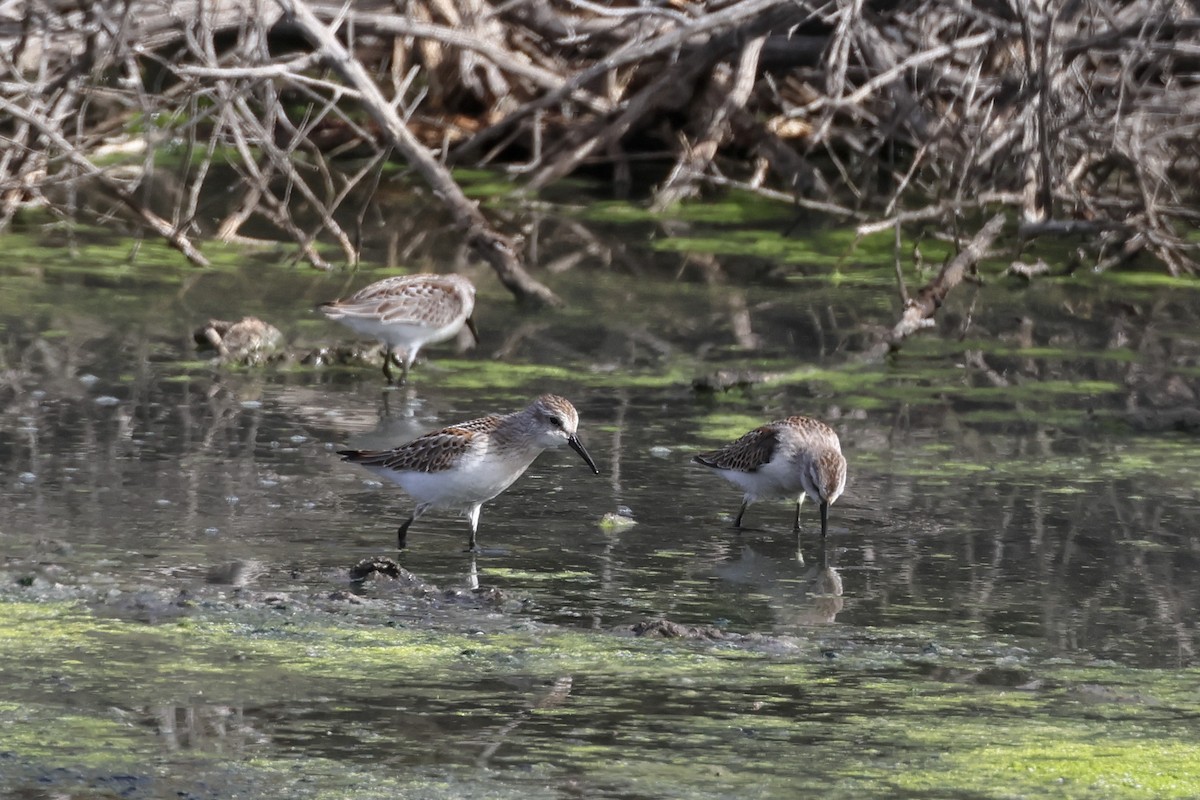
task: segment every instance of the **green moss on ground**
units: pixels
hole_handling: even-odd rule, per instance
[[[999,798],[1048,792],[1071,798],[1191,797],[1200,774],[1200,755],[1190,721],[1200,708],[1195,670],[1181,673],[1043,662],[1026,656],[1027,688],[980,684],[970,676],[993,665],[996,640],[981,640],[964,628],[827,632],[847,656],[829,663],[814,644],[798,640],[788,647],[640,639],[511,621],[472,633],[433,626],[393,626],[315,614],[241,610],[154,625],[108,619],[73,603],[0,602],[0,708],[8,762],[50,772],[61,766],[92,775],[128,770],[131,763],[156,764],[177,782],[217,774],[314,798],[361,782],[368,797],[384,791],[421,792],[438,785],[469,787],[484,773],[501,794],[525,784],[531,774],[552,783],[569,778],[593,796],[658,796],[669,785],[672,797],[781,796],[820,789],[834,796],[966,796]],[[240,724],[268,735],[236,756],[222,747],[192,749],[176,760],[150,724],[154,708],[195,708],[236,707]],[[933,635],[952,656],[907,657]],[[412,766],[377,773],[364,765],[379,756]],[[315,767],[302,778],[288,769],[298,752]],[[411,769],[436,751],[439,767]],[[421,738],[412,739],[412,725],[425,726]]]

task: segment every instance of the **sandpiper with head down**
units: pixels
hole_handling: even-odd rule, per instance
[[[392,450],[377,451],[339,450],[345,461],[357,463],[397,484],[417,501],[413,514],[398,529],[398,546],[403,549],[410,525],[432,508],[464,511],[470,520],[469,550],[476,550],[476,537],[481,506],[501,493],[520,477],[543,450],[567,444],[576,451],[597,475],[599,470],[577,436],[578,414],[573,405],[562,397],[547,394],[539,397],[522,410],[505,415],[492,415],[456,424],[422,436]]]
[[[734,526],[740,528],[747,506],[759,499],[796,498],[795,530],[800,530],[800,508],[806,495],[819,504],[822,538],[827,534],[828,507],[836,501],[845,488],[847,469],[846,461],[841,452],[839,438],[831,428],[818,420],[801,416],[793,416],[760,426],[720,449],[695,456],[693,461],[714,470],[745,493]]]
[[[349,297],[322,303],[318,307],[329,319],[337,321],[357,332],[381,340],[385,346],[383,372],[389,383],[393,383],[391,364],[398,351],[404,360],[396,362],[402,366],[401,384],[406,382],[409,370],[421,347],[426,344],[444,341],[456,335],[465,323],[478,343],[478,334],[472,318],[475,301],[475,288],[470,281],[459,275],[416,274],[392,277],[370,284]]]

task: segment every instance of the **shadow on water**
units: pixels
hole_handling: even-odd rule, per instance
[[[219,368],[194,356],[190,329],[210,316],[258,313],[282,328],[297,353],[345,335],[307,311],[315,301],[344,292],[346,280],[255,263],[200,273],[76,259],[42,242],[37,263],[0,266],[0,464],[1,635],[0,788],[38,797],[101,789],[129,797],[263,795],[279,785],[291,796],[503,796],[675,797],[774,796],[809,790],[848,796],[994,797],[999,784],[1025,792],[1061,779],[1072,796],[1182,796],[1198,765],[1172,738],[1198,706],[1182,677],[1195,675],[1200,466],[1194,437],[1170,428],[1200,387],[1200,291],[1119,286],[1125,312],[1112,285],[1046,282],[1039,293],[1005,285],[946,308],[941,330],[880,365],[856,358],[894,313],[875,267],[853,264],[834,287],[825,268],[623,251],[637,278],[578,267],[552,276],[571,308],[532,315],[514,308],[486,272],[463,266],[480,288],[481,346],[468,353],[432,346],[407,387],[386,392],[374,366]],[[395,529],[412,508],[401,491],[337,459],[338,447],[388,447],[454,421],[515,409],[547,390],[568,396],[581,412],[580,434],[602,471],[594,477],[570,451],[549,452],[481,514],[479,556],[463,554],[467,520],[435,511],[414,524],[406,551],[394,552]],[[729,527],[739,494],[688,459],[760,423],[792,412],[825,418],[838,432],[851,467],[846,493],[831,510],[827,543],[809,505],[796,538],[787,502],[756,504],[753,530]],[[726,369],[754,373],[729,392],[694,391],[691,379]],[[398,562],[406,577],[349,580],[351,566],[380,557]],[[1152,761],[1171,779],[1137,773],[1141,788],[1114,783],[1113,773]],[[1127,753],[1112,770],[1099,765],[1108,748]],[[1152,722],[1160,738],[1138,739]]]

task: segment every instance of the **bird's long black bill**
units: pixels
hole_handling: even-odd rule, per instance
[[[600,473],[595,463],[582,444],[576,436],[573,435],[568,438],[568,445],[579,454],[593,471],[595,475]]]
[[[473,317],[469,316],[465,321],[468,328],[473,337],[475,345],[480,344],[480,338]]]
[[[826,538],[827,531],[828,509],[829,504],[823,501],[820,505],[821,531],[822,541]]]

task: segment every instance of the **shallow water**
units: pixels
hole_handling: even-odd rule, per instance
[[[0,734],[0,786],[35,797],[103,789],[117,796],[265,796],[290,759],[306,759],[309,783],[287,784],[293,796],[449,796],[527,794],[629,797],[774,796],[809,789],[850,796],[992,796],[986,774],[968,787],[955,770],[953,740],[1060,743],[1138,735],[1096,728],[1088,703],[1131,705],[1155,718],[1164,764],[1200,697],[1172,681],[1196,678],[1200,497],[1200,448],[1183,423],[1200,387],[1200,284],[1094,276],[959,288],[935,329],[884,360],[865,355],[898,314],[889,261],[866,248],[832,267],[798,255],[770,261],[686,251],[688,227],[672,227],[671,248],[649,249],[646,227],[595,233],[625,255],[619,269],[587,263],[541,276],[571,303],[563,311],[520,311],[482,268],[461,267],[479,285],[480,346],[460,354],[451,342],[426,351],[409,387],[387,392],[375,366],[219,368],[195,354],[190,332],[208,318],[257,314],[280,327],[297,353],[354,337],[307,309],[384,274],[322,275],[261,254],[200,274],[149,245],[128,265],[119,240],[72,253],[54,233],[31,234],[1,262],[0,593],[14,604],[1,663],[0,716],[20,733]],[[466,519],[432,512],[413,526],[406,551],[395,554],[395,528],[412,507],[401,491],[338,459],[336,448],[390,446],[457,420],[518,408],[542,391],[566,395],[581,411],[580,435],[602,471],[595,477],[570,450],[544,454],[510,490],[483,508],[478,558],[464,553]],[[821,417],[838,430],[851,472],[823,547],[814,507],[806,504],[797,540],[787,503],[754,504],[741,534],[729,528],[740,494],[689,458],[764,421],[797,412]],[[1186,756],[1165,783],[1122,784],[1106,772],[1069,778],[1077,796],[1187,796],[1197,759]],[[351,584],[348,568],[376,555],[393,557],[435,589],[413,599],[379,581]],[[631,625],[661,618],[738,637],[710,643],[630,639]],[[701,393],[690,382],[719,369],[751,369],[771,379],[746,389]],[[984,726],[922,746],[922,731],[947,723],[943,712]],[[445,651],[416,657],[435,644],[378,638],[426,629]],[[600,519],[624,505],[637,525],[613,530]],[[313,597],[341,602],[352,636]],[[547,236],[544,261],[578,243]],[[1061,677],[1055,667],[1112,672]],[[814,235],[814,254],[838,244]],[[266,648],[279,635],[298,650]],[[1063,764],[1092,757],[1065,751]]]

